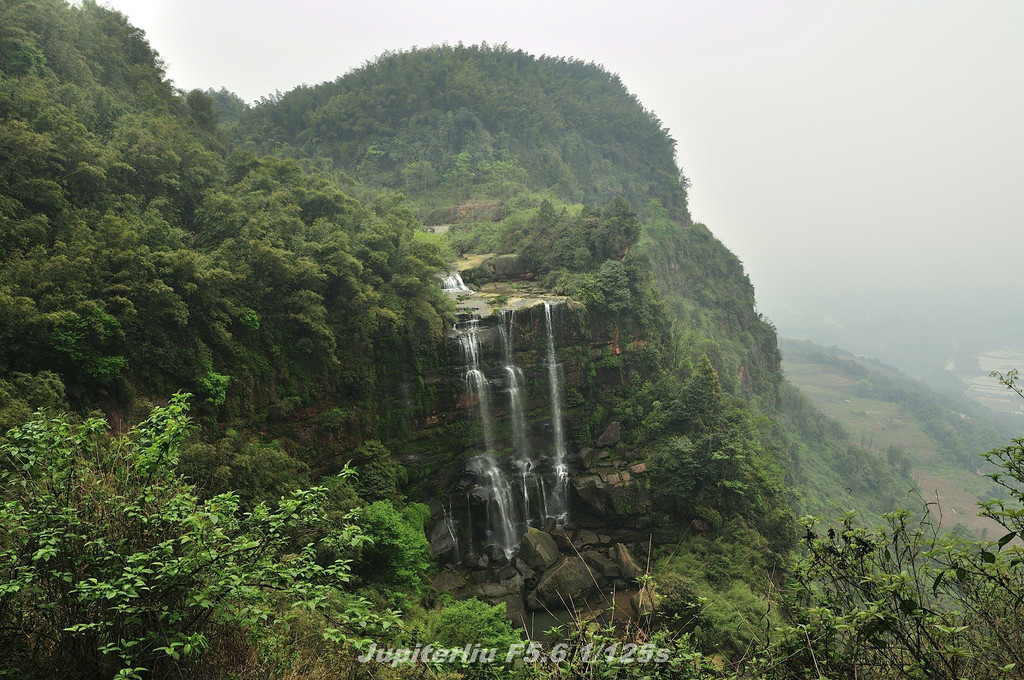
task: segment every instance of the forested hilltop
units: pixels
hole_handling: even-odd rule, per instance
[[[181,92],[166,80],[157,52],[124,16],[90,2],[0,1],[0,433],[0,676],[20,678],[780,677],[1000,677],[1012,676],[1019,640],[1015,541],[1020,518],[1010,506],[992,505],[988,514],[1013,532],[995,544],[947,543],[926,555],[928,535],[901,514],[873,533],[851,518],[826,532],[796,518],[807,512],[835,517],[856,506],[872,521],[903,502],[914,485],[903,469],[855,442],[782,378],[774,328],[755,312],[753,288],[736,257],[690,216],[671,136],[614,75],[596,65],[488,46],[447,46],[387,54],[332,83],[298,89],[249,107],[227,90]],[[360,663],[367,649],[474,646],[501,649],[498,662]],[[503,659],[527,628],[533,639],[572,644],[563,658]],[[1012,498],[1021,479],[1019,445],[992,454]],[[584,660],[587,644],[612,651]]]
[[[771,415],[771,447],[797,482],[809,511],[830,513],[855,506],[876,513],[892,507],[909,488],[889,466],[853,443],[781,378],[775,329],[755,311],[754,290],[738,259],[701,224],[692,222],[687,206],[687,180],[675,162],[675,143],[658,118],[629,93],[618,77],[598,65],[565,58],[537,57],[505,46],[459,45],[388,53],[333,82],[299,88],[248,107],[227,91],[211,92],[223,117],[222,128],[238,148],[298,159],[305,167],[322,169],[345,182],[361,181],[400,191],[426,225],[444,224],[450,245],[458,254],[507,254],[517,258],[513,276],[536,278],[552,291],[587,299],[603,298],[612,273],[601,262],[627,251],[654,283],[672,337],[665,348],[668,358],[691,365],[707,354],[727,392],[742,396],[753,410]],[[641,224],[637,248],[622,242],[622,231],[596,230],[587,222],[614,198],[625,199]],[[462,272],[485,284],[494,276],[493,266]],[[672,403],[663,394],[647,393],[645,408]],[[863,487],[842,482],[855,469]]]

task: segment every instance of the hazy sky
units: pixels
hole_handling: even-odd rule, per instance
[[[537,54],[564,55],[595,61],[620,74],[627,87],[669,127],[678,144],[678,159],[692,183],[690,210],[743,260],[757,290],[760,310],[785,318],[784,309],[826,310],[834,295],[899,299],[902,292],[942,296],[950,289],[979,284],[978,295],[1021,288],[1019,259],[1024,243],[1024,1],[977,1],[678,0],[674,2],[467,2],[202,0],[115,0],[109,3],[143,29],[168,66],[168,76],[182,89],[224,86],[250,101],[277,90],[334,79],[384,51],[445,42],[502,43]]]

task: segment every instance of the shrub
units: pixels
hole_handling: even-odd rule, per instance
[[[356,641],[395,618],[393,612],[373,613],[363,601],[343,593],[351,574],[344,559],[324,564],[316,559],[323,546],[347,555],[366,539],[355,526],[332,527],[324,520],[325,490],[295,491],[272,511],[262,502],[243,515],[238,495],[229,492],[202,500],[177,472],[178,451],[190,428],[186,396],[176,395],[166,407],[154,409],[149,418],[122,437],[109,437],[105,420],[94,418],[82,422],[41,416],[9,432],[0,446],[2,503],[0,516],[0,676],[31,677],[177,677],[214,642],[243,633],[258,636],[284,622],[296,607],[317,619],[321,636],[334,641]]]
[[[421,588],[421,574],[429,569],[432,563],[427,550],[428,544],[421,526],[416,526],[407,519],[388,501],[379,501],[356,511],[355,518],[361,529],[370,540],[362,546],[353,565],[354,571],[366,582],[416,590]]]

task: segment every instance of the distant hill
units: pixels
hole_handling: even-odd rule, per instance
[[[938,393],[889,365],[833,347],[826,347],[805,341],[783,340],[784,372],[788,380],[796,385],[826,414],[840,423],[862,444],[899,466],[912,470],[926,502],[938,500],[943,511],[943,525],[949,527],[962,523],[977,532],[996,529],[994,523],[977,518],[977,501],[994,496],[994,485],[982,475],[990,470],[980,455],[1007,442],[1014,434],[1010,427],[995,416],[965,398],[958,400]]]

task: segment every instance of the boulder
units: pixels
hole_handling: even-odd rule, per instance
[[[628,467],[632,463],[637,460],[643,458],[643,453],[634,449],[625,447],[619,444],[615,449],[617,455],[621,460],[624,465]]]
[[[645,573],[640,567],[624,544],[618,543],[614,548],[615,560],[622,574],[626,579],[635,580]]]
[[[653,615],[656,607],[655,600],[649,588],[644,588],[630,597],[630,604],[635,617],[639,619]]]
[[[597,449],[586,447],[581,453],[586,467],[594,467],[603,461],[610,457],[611,453],[608,449]]]
[[[466,556],[463,560],[463,564],[467,567],[473,569],[487,569],[489,562],[487,555],[483,553],[473,553]]]
[[[485,549],[491,565],[492,567],[502,565],[506,565],[510,562],[507,556],[506,556],[504,548],[498,545],[488,545]]]
[[[608,448],[613,447],[619,443],[621,439],[621,426],[620,422],[616,421],[610,424],[599,437],[595,444],[598,448]]]
[[[531,526],[523,537],[520,548],[519,556],[522,561],[531,568],[537,571],[545,571],[554,565],[561,556],[552,536]]]
[[[436,575],[432,581],[433,586],[438,592],[445,593],[455,591],[465,586],[466,582],[465,578],[450,569],[444,569]]]
[[[500,582],[500,585],[508,592],[519,592],[522,590],[524,583],[524,577],[517,571],[513,570],[511,575],[507,577],[503,577]]]
[[[580,498],[596,512],[604,515],[609,500],[608,485],[599,474],[573,475],[572,480],[573,486]]]
[[[572,480],[573,489],[584,504],[583,512],[617,518],[615,524],[619,527],[628,526],[639,528],[649,525],[650,493],[643,485],[638,484],[629,467],[617,468],[613,465],[604,464],[585,474],[573,475]]]
[[[501,279],[505,279],[516,278],[523,275],[525,271],[521,264],[520,259],[517,254],[506,254],[495,257],[492,261],[493,270],[496,278]]]
[[[491,581],[491,572],[487,569],[482,569],[478,570],[473,570],[467,573],[467,580],[470,585],[475,586],[480,586]]]
[[[613,560],[595,551],[583,553],[584,560],[592,569],[598,575],[606,579],[613,579],[620,576],[621,572],[619,567]]]
[[[522,577],[514,563],[510,563],[497,570],[497,577],[502,581],[516,577]],[[516,560],[513,557],[513,562]]]
[[[455,540],[445,522],[436,522],[431,532],[430,541],[428,547],[428,551],[434,556],[438,558],[443,558],[453,556],[457,559]]]
[[[613,467],[598,468],[598,473],[604,482],[608,485],[614,488],[619,488],[628,487],[632,481],[632,474],[628,471],[621,470]]]
[[[595,577],[589,566],[579,557],[571,556],[564,559],[544,573],[533,592],[526,599],[527,609],[563,609],[580,605],[595,587]]]
[[[597,534],[587,529],[583,529],[578,532],[576,539],[577,538],[582,546],[594,546],[599,544],[600,540]]]
[[[511,594],[502,598],[506,605],[506,615],[514,626],[525,627],[526,623],[526,615],[524,603],[521,594]]]
[[[576,551],[571,538],[568,533],[563,530],[553,530],[551,534],[559,551],[564,554],[570,555],[575,554]]]
[[[528,580],[537,576],[536,572],[517,555],[517,556],[513,558],[511,565],[517,570],[524,580]]]
[[[480,592],[487,597],[496,598],[515,593],[521,593],[523,582],[522,577],[516,572],[514,577],[496,582],[490,581],[480,585]]]

